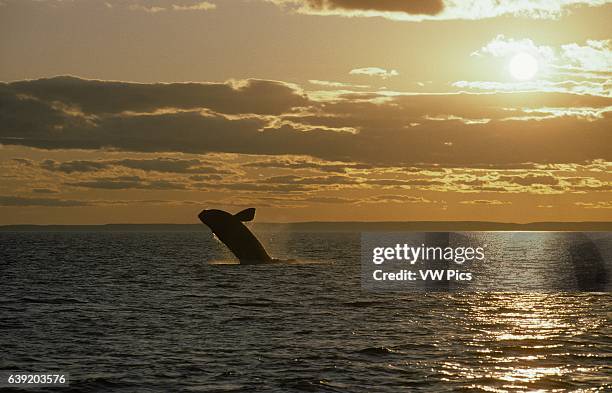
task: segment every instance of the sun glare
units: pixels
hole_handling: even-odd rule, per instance
[[[531,55],[527,53],[519,53],[512,58],[509,65],[509,70],[511,74],[515,79],[522,80],[526,80],[530,79],[537,73],[538,69],[538,61]]]

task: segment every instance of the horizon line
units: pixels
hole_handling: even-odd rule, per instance
[[[434,221],[428,220],[393,220],[371,221],[349,220],[336,221],[314,220],[309,221],[265,221],[252,223],[252,224],[259,225],[263,224],[268,225],[307,224],[405,224],[484,224],[513,225],[520,226],[542,224],[608,224],[612,225],[612,221],[596,221],[592,220],[584,221],[542,221],[520,222],[496,221],[462,220],[438,220]],[[5,227],[28,226],[99,226],[140,225],[142,226],[147,225],[151,226],[158,225],[191,225],[198,226],[203,224],[198,222],[180,223],[159,222],[149,223],[112,222],[110,223],[88,223],[84,224],[74,223],[28,223],[6,224],[0,224],[0,228]]]

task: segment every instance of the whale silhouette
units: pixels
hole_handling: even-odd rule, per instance
[[[198,216],[201,221],[209,227],[219,240],[225,244],[239,260],[241,264],[259,264],[273,262],[273,260],[256,237],[242,222],[253,221],[255,214],[255,208],[249,208],[239,212],[234,215],[222,210],[212,209],[204,209]]]

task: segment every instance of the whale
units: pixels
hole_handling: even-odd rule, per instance
[[[255,208],[247,208],[235,214],[232,214],[222,210],[214,209],[204,209],[198,216],[202,223],[208,226],[217,238],[228,247],[229,250],[237,257],[241,264],[260,264],[269,263],[274,261],[269,255],[256,237],[242,222],[248,222],[253,220],[255,215]]]

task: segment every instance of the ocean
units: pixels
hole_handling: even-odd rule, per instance
[[[562,232],[512,233],[512,242],[530,242],[530,254],[522,247],[508,247],[487,272],[504,278],[520,276],[532,279],[544,270],[555,291],[514,293],[494,292],[370,292],[361,287],[360,235],[359,231],[295,230],[284,228],[256,231],[272,257],[297,261],[262,265],[236,265],[231,254],[203,227],[198,231],[62,231],[0,232],[0,349],[0,370],[39,372],[59,371],[69,374],[70,386],[41,389],[45,391],[72,392],[433,392],[612,391],[612,297],[606,285],[579,292],[561,286],[549,266],[571,266],[558,273],[581,277],[562,246],[572,236]],[[490,241],[504,242],[509,233],[489,232]]]

